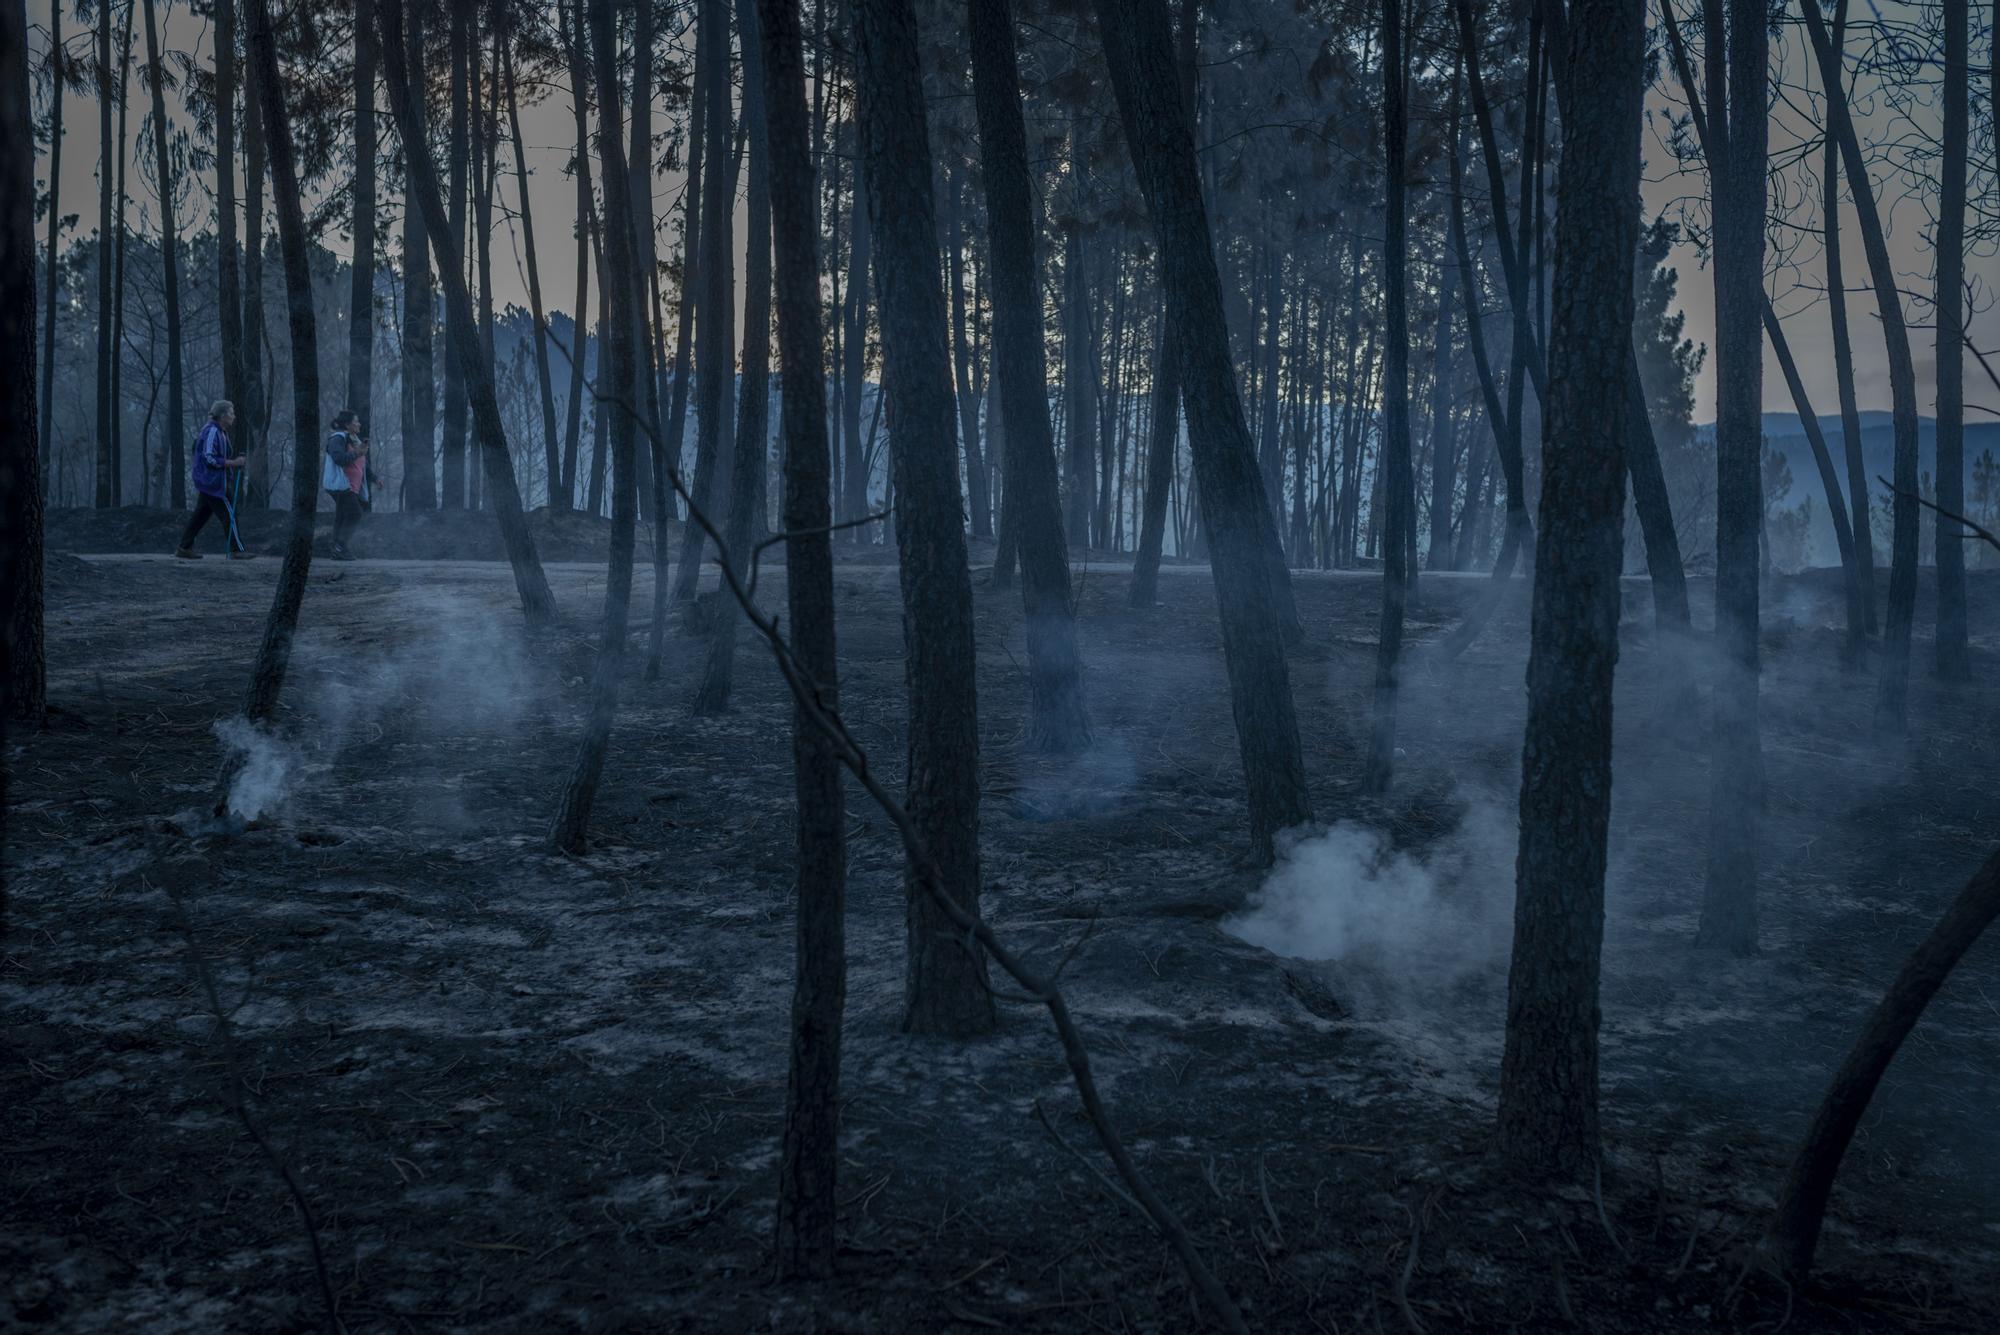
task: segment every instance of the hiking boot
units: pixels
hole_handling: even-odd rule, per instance
[[[229,553],[229,559],[234,560],[246,560],[255,559],[256,554],[245,550],[236,550]]]
[[[354,560],[353,556],[344,545],[337,544],[332,548],[331,559],[344,562]]]
[[[188,560],[198,560],[203,559],[202,554],[185,547],[175,549],[174,555],[177,559]]]

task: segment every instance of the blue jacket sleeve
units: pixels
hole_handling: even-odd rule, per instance
[[[344,432],[337,432],[330,435],[326,443],[325,451],[335,465],[342,468],[347,467],[360,457],[358,452],[347,448],[351,438]]]

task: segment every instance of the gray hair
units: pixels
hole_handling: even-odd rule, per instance
[[[218,399],[212,404],[210,414],[212,419],[219,419],[225,416],[234,416],[234,403],[227,399]]]

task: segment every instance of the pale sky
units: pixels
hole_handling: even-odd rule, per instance
[[[1781,80],[1805,85],[1780,100],[1771,128],[1773,216],[1784,201],[1806,196],[1793,225],[1772,225],[1772,243],[1794,252],[1797,268],[1774,266],[1768,282],[1816,412],[1837,412],[1827,308],[1818,291],[1823,279],[1817,232],[1817,189],[1793,170],[1801,146],[1818,135],[1809,96],[1819,80],[1804,58],[1803,33],[1793,28],[1773,48]],[[565,312],[574,300],[574,184],[562,171],[574,148],[572,116],[565,89],[522,111],[545,305]],[[1901,276],[1915,359],[1921,412],[1933,412],[1935,354],[1928,307],[1907,298],[1927,295],[1931,286],[1930,219],[1907,174],[1898,176],[1886,161],[1877,167],[1890,246]],[[1850,324],[1856,344],[1856,391],[1863,410],[1890,408],[1890,398],[1875,303],[1851,202],[1844,191],[1843,250]],[[82,215],[70,238],[95,231],[98,124],[95,101],[72,91],[66,97],[62,211]],[[1698,218],[1705,181],[1699,170],[1680,172],[1667,145],[1667,112],[1679,102],[1657,90],[1649,102],[1644,199],[1650,213],[1693,199]],[[1992,235],[1968,245],[1967,278],[1974,286],[1971,325],[1975,343],[1990,354],[2000,349],[2000,267]],[[1713,280],[1691,245],[1675,254],[1689,338],[1713,346]],[[1985,214],[1997,214],[1985,80],[1980,78],[1972,93],[1973,147],[1971,190],[1985,193]],[[1864,138],[1909,140],[1912,130],[1934,137],[1941,112],[1933,102],[1904,117],[1879,106],[1862,120]],[[502,222],[494,259],[497,301],[527,305],[527,288],[516,235]],[[164,15],[163,37],[168,51],[193,52],[208,60],[210,25],[181,6]],[[1978,411],[1976,405],[2000,410],[2000,391],[1970,357],[1966,365],[1967,421],[2000,421],[2000,413]],[[204,175],[183,210],[182,229],[213,227],[212,175]],[[150,189],[135,168],[131,172],[132,220],[151,229],[158,215]],[[1763,394],[1767,411],[1791,412],[1794,405],[1774,362],[1767,355]],[[684,184],[678,173],[662,173],[657,183],[656,212],[664,217]],[[133,78],[130,136],[139,138],[150,94]],[[1697,388],[1697,419],[1713,418],[1712,358]],[[511,212],[516,190],[509,151],[503,153],[502,197]],[[35,61],[40,68],[47,39],[48,8],[38,5]],[[64,31],[74,53],[84,53],[93,39],[66,18]],[[1973,71],[1983,75],[1987,40],[1974,35]],[[144,63],[143,18],[135,30],[133,68]],[[400,224],[391,217],[386,228],[392,252],[400,241]],[[385,105],[379,123],[385,136],[395,133]],[[346,237],[328,236],[329,248],[345,254]],[[392,210],[396,197],[385,180],[382,198]],[[1820,154],[1803,152],[1806,165],[1816,172]],[[46,182],[47,155],[38,163],[38,178]],[[1883,11],[1892,16],[1909,11],[1891,4]],[[178,99],[169,91],[170,115]]]

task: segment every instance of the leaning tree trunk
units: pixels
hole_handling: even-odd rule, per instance
[[[908,700],[908,809],[948,897],[976,917],[979,903],[978,746],[973,619],[958,471],[946,317],[916,19],[910,0],[857,0],[854,6],[862,167],[870,199],[889,205],[870,210],[883,347],[883,388],[896,410],[889,443],[899,513],[895,527],[903,592]],[[905,866],[907,962],[903,1026],[909,1032],[962,1037],[989,1031],[996,1022],[983,951],[969,941],[923,887],[923,871],[913,858]]]
[[[1793,1283],[1803,1281],[1811,1269],[1826,1209],[1840,1164],[1881,1080],[1906,1039],[1957,963],[2000,913],[2000,851],[1981,866],[1916,950],[1912,952],[1869,1018],[1823,1096],[1803,1144],[1788,1171],[1762,1245],[1766,1257]]]
[[[1047,397],[1039,276],[1036,267],[1026,144],[1011,10],[1008,0],[970,0],[968,16],[975,100],[989,227],[989,260],[993,273],[993,339],[996,391],[1008,432],[1004,456],[1006,523],[1019,565],[1029,664],[1029,744],[1032,749],[1061,753],[1086,747],[1091,736],[1078,647]]]
[[[1840,236],[1839,195],[1841,181],[1840,150],[1834,136],[1828,135],[1821,172],[1825,262],[1825,288],[1828,294],[1834,370],[1842,426],[1843,452],[1851,514],[1864,637],[1873,638],[1877,633],[1875,558],[1869,500],[1871,488],[1864,456],[1848,322]],[[1835,50],[1844,50],[1845,0],[1838,1],[1833,29]]]
[[[624,146],[616,54],[615,0],[589,0],[590,41],[598,94],[599,152],[603,163],[605,287],[614,305],[605,335],[610,356],[609,385],[600,374],[598,401],[609,410],[613,477],[612,524],[603,631],[595,668],[591,709],[570,777],[562,794],[549,839],[554,850],[575,854],[585,850],[589,820],[602,773],[624,665],[634,559],[638,488],[636,473],[639,360],[637,307],[644,291],[635,267],[633,211]]]
[[[161,210],[161,245],[168,360],[168,397],[165,432],[172,449],[173,507],[178,510],[184,502],[182,445],[185,416],[185,395],[177,224],[163,87],[163,74],[155,0],[145,0],[145,26],[152,95],[153,144]]]
[[[1891,385],[1895,494],[1893,505],[1892,567],[1884,627],[1882,664],[1875,710],[1876,728],[1897,733],[1906,727],[1908,676],[1916,593],[1919,538],[1918,419],[1914,367],[1896,273],[1844,91],[1841,52],[1832,45],[1815,0],[1802,0],[1800,7],[1818,63],[1826,98],[1830,135],[1838,142],[1848,186],[1856,211],[1880,314]],[[1856,497],[1856,510],[1864,507],[1866,491]]]
[[[1944,41],[1942,153],[1940,160],[1939,221],[1935,237],[1936,271],[1936,489],[1939,511],[1964,514],[1964,219],[1967,194],[1969,46],[1967,0],[1941,0]],[[1937,593],[1935,668],[1938,676],[1951,682],[1970,676],[1964,530],[1957,521],[1940,512],[1934,526]]]
[[[1388,791],[1393,769],[1399,660],[1408,587],[1406,552],[1414,506],[1408,395],[1409,325],[1407,307],[1406,67],[1403,55],[1402,0],[1382,0],[1385,181],[1386,185],[1384,264],[1383,278],[1386,333],[1382,393],[1384,486],[1386,519],[1383,549],[1383,595],[1375,670],[1371,746],[1363,780],[1363,791],[1379,795]],[[1276,436],[1275,411],[1269,420],[1270,434]]]
[[[1762,298],[1767,152],[1768,42],[1765,7],[1760,0],[1709,0],[1712,13],[1721,14],[1727,2],[1726,53],[1723,24],[1709,25],[1708,84],[1726,88],[1726,104],[1711,93],[1708,122],[1717,323],[1717,483],[1716,660],[1713,674],[1709,825],[1705,887],[1697,943],[1705,949],[1740,955],[1754,953],[1757,944],[1758,814],[1762,798],[1759,729],[1759,539],[1762,511]]]
[[[1178,333],[1183,398],[1212,559],[1233,708],[1248,795],[1252,857],[1269,859],[1277,832],[1312,820],[1283,641],[1283,608],[1271,567],[1283,565],[1230,358],[1222,295],[1196,163],[1191,125],[1180,96],[1164,7],[1159,0],[1095,0],[1121,119],[1164,257],[1170,317]]]
[[[1629,332],[1635,304],[1631,274],[1636,246],[1644,8],[1627,0],[1576,0],[1566,45],[1570,77],[1558,89],[1566,138],[1557,204],[1553,324],[1522,771],[1515,927],[1499,1100],[1500,1147],[1514,1161],[1544,1170],[1572,1171],[1598,1157],[1598,1001],[1612,757],[1612,693],[1617,653],[1622,558]]]
[[[490,361],[483,356],[460,256],[450,252],[448,220],[416,109],[409,73],[401,50],[393,41],[381,49],[393,111],[444,289],[448,326],[458,332],[453,340],[460,373],[467,388],[489,496],[497,518],[527,622],[531,628],[553,624],[557,609],[524,514],[499,411]],[[383,0],[384,31],[401,32],[401,0]]]
[[[0,0],[0,379],[17,389],[7,405],[7,425],[0,432],[0,528],[10,536],[0,544],[0,757],[5,757],[5,730],[13,719],[38,727],[46,711],[46,681],[43,639],[43,514],[36,429],[35,374],[36,317],[34,215],[34,141],[28,79],[28,24],[23,0]],[[4,870],[0,870],[0,935],[6,930]],[[0,758],[0,813],[6,811],[6,763]],[[0,860],[4,858],[4,814],[0,814]]]
[[[376,222],[376,162],[378,142],[375,115],[375,73],[374,41],[356,40],[354,67],[354,113],[353,250],[350,293],[349,345],[346,384],[348,409],[360,413],[372,429]],[[375,25],[374,0],[355,0],[354,22],[357,33],[371,31]]]
[[[528,189],[512,54],[505,53],[502,67],[506,83],[507,105],[523,231],[523,244],[531,302],[534,348],[542,419],[544,431],[547,504],[552,513],[568,508],[566,502],[558,504],[563,465],[554,404],[551,368],[548,349],[548,330],[543,308],[530,195]]]
[[[725,539],[733,560],[747,560],[751,542],[759,536],[762,502],[760,480],[766,465],[768,434],[769,354],[771,335],[772,238],[769,147],[762,83],[757,0],[737,0],[739,37],[743,55],[746,94],[742,105],[749,168],[744,318],[738,414]],[[730,597],[719,597],[694,709],[700,715],[726,710],[733,684],[734,649],[742,613]]]
[[[291,528],[243,712],[254,723],[262,723],[274,712],[283,687],[309,573],[318,493],[320,444],[319,363],[311,265],[312,243],[306,228],[289,115],[284,104],[269,0],[254,0],[248,44],[250,82],[259,100],[273,186],[286,288],[293,389],[294,445]]]
[[[776,294],[781,365],[784,496],[787,571],[792,655],[829,713],[838,709],[831,543],[830,474],[817,245],[816,177],[808,140],[801,31],[796,0],[759,0],[764,85],[745,96],[762,96],[768,118],[772,219],[776,244]],[[846,969],[844,947],[845,824],[840,763],[828,738],[795,703],[792,728],[796,805],[797,897],[789,1070],[779,1168],[775,1247],[780,1278],[825,1278],[832,1273],[836,1254],[839,1074]]]

